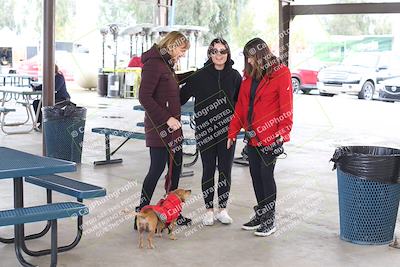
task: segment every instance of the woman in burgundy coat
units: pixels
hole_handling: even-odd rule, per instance
[[[150,168],[144,180],[141,195],[140,203],[137,210],[149,205],[157,183],[167,164],[171,183],[166,185],[166,192],[177,189],[180,175],[181,174],[182,152],[181,144],[183,139],[180,120],[180,116],[181,110],[179,85],[173,68],[176,62],[183,56],[190,46],[189,40],[180,32],[174,31],[167,34],[158,44],[154,44],[152,48],[144,53],[141,58],[143,64],[140,88],[139,89],[139,100],[145,110],[145,120],[144,118],[146,145],[150,151]],[[182,217],[177,220],[177,224],[186,224],[191,221]]]

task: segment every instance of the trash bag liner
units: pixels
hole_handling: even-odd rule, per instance
[[[386,183],[400,183],[400,150],[394,148],[371,146],[343,146],[336,149],[331,161],[333,161],[334,165],[333,169],[338,168],[344,172],[348,173],[363,179]]]

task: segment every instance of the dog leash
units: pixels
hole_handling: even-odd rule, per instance
[[[172,182],[173,167],[174,159],[175,152],[174,154],[173,150],[174,152],[174,146],[173,148],[171,144],[171,147],[167,148],[169,149],[169,165],[168,172],[165,177],[165,183],[164,187],[167,195],[171,190]],[[176,133],[179,129],[175,131],[171,132],[172,140],[175,140],[175,137]],[[173,143],[175,143],[174,141]],[[183,135],[183,132],[182,133]]]
[[[168,172],[165,177],[165,183],[164,187],[167,195],[170,192],[172,184],[172,171],[173,165],[174,153],[173,153],[171,148],[169,148],[169,165]]]

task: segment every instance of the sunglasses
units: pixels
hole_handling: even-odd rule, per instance
[[[225,55],[229,53],[229,50],[227,49],[220,50],[216,49],[211,49],[210,52],[211,55],[217,55],[218,53],[222,55]]]

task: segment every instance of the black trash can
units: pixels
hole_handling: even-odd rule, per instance
[[[337,148],[331,160],[335,162],[334,169],[337,167],[338,188],[339,198],[340,232],[340,239],[350,242],[363,245],[380,245],[390,243],[393,239],[396,221],[400,198],[400,150],[392,148],[369,146],[347,146]]]
[[[108,75],[108,90],[107,97],[119,97],[120,95],[120,75],[111,73],[111,74]]]
[[[100,73],[98,74],[98,78],[97,91],[99,96],[107,96],[108,88],[108,73]]]
[[[43,116],[43,129],[46,151],[46,156],[61,159],[72,161],[77,163],[81,163],[82,147],[83,143],[86,115],[86,108],[78,107],[70,102],[59,106],[51,106],[42,108]]]

